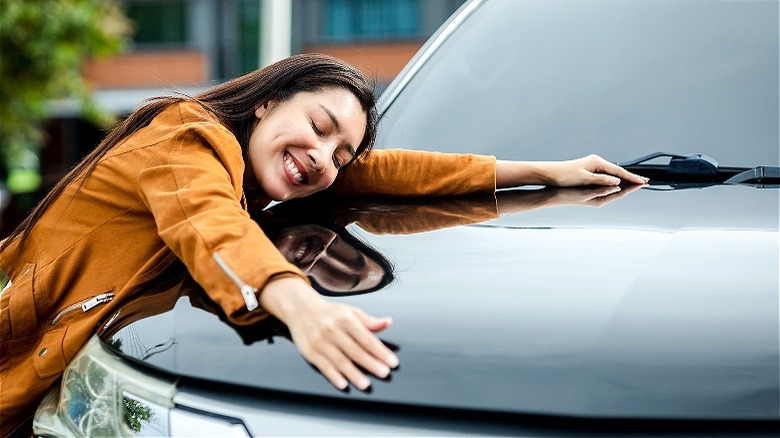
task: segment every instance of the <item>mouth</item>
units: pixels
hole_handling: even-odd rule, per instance
[[[306,236],[297,243],[294,250],[292,262],[300,268],[307,264],[312,262],[316,257],[324,251],[325,247],[324,242],[320,239],[314,236]]]
[[[304,240],[300,245],[293,258],[295,263],[300,263],[307,251],[309,247],[309,243],[305,238]]]
[[[300,163],[293,157],[289,153],[285,152],[283,157],[284,161],[285,168],[285,172],[289,180],[295,185],[300,185],[308,183],[308,174]]]

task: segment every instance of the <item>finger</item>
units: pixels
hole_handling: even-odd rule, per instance
[[[350,333],[357,343],[363,347],[367,351],[375,357],[378,358],[391,368],[396,368],[399,364],[399,360],[395,353],[382,343],[377,336],[364,330],[354,329]],[[379,330],[372,330],[372,328],[380,327],[385,328],[391,324],[392,320],[390,317],[378,319],[370,316],[359,310],[356,314],[358,318],[365,326],[368,329],[375,332]]]
[[[339,340],[338,345],[339,348],[347,358],[368,372],[380,378],[386,378],[390,373],[390,369],[389,365],[385,364],[380,358],[375,356],[354,340],[348,337],[344,337]]]
[[[597,185],[608,186],[616,186],[621,183],[621,179],[617,177],[611,175],[598,173],[592,173],[588,179],[588,183]]]
[[[373,317],[364,314],[362,315],[359,314],[358,316],[361,321],[370,331],[375,333],[384,330],[392,324],[392,318],[388,317],[378,318]]]
[[[340,348],[332,346],[322,351],[322,364],[314,364],[336,387],[342,390],[347,387],[347,381],[360,390],[365,390],[371,386],[371,382],[365,374],[359,370],[353,361],[342,352]]]
[[[348,388],[349,383],[345,377],[341,373],[337,371],[335,367],[325,360],[323,360],[322,363],[316,363],[313,361],[311,362],[314,366],[332,385],[338,389],[343,391]]]
[[[617,177],[623,180],[637,184],[645,184],[649,181],[648,179],[628,171],[622,167],[608,161],[601,159],[599,165],[600,163],[600,170],[606,173]]]

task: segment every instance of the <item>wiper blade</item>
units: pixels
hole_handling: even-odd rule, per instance
[[[751,169],[746,170],[733,176],[724,182],[724,184],[751,184],[763,187],[774,187],[780,184],[780,167],[772,166],[758,166]]]
[[[617,163],[622,167],[631,167],[636,166],[657,158],[666,157],[671,157],[670,161],[666,167],[666,171],[670,174],[714,176],[718,174],[718,162],[713,158],[703,154],[675,154],[664,152],[655,152],[633,160]]]

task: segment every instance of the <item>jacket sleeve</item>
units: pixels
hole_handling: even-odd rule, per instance
[[[420,203],[403,205],[398,208],[389,208],[379,212],[357,212],[354,222],[363,229],[373,234],[412,234],[436,230],[463,225],[475,224],[499,218],[495,196],[470,197],[444,198]]]
[[[450,196],[493,193],[496,187],[496,157],[467,154],[459,154],[406,150],[402,149],[372,150],[366,158],[357,160],[340,174],[330,189],[330,193],[362,196],[373,195],[406,197],[423,196]]]
[[[213,258],[217,252],[233,274],[243,283],[260,290],[274,277],[292,275],[307,279],[304,274],[286,260],[242,206],[243,161],[240,147],[234,137],[221,125],[197,123],[183,126],[170,138],[160,143],[154,159],[140,171],[139,194],[154,218],[160,238],[186,266],[190,273],[212,299],[220,306],[231,321],[238,324],[248,324],[265,316],[264,312],[249,312],[239,285]]]

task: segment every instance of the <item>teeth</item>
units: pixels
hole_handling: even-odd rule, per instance
[[[304,243],[301,248],[297,251],[293,259],[297,262],[301,260],[305,253],[308,247],[308,243]]]
[[[292,174],[298,183],[303,182],[303,178],[302,175],[299,170],[295,165],[295,164],[292,160],[288,155],[284,156],[285,163],[288,169]]]

